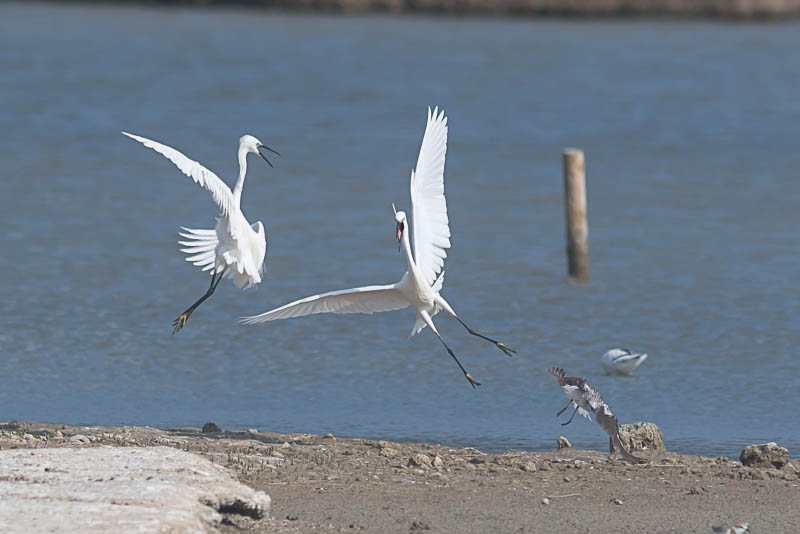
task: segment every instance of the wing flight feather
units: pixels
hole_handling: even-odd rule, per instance
[[[152,140],[125,132],[121,133],[137,141],[159,153],[175,164],[182,173],[190,177],[197,183],[211,193],[213,199],[221,209],[222,214],[226,216],[234,210],[234,199],[230,188],[214,173],[206,168],[196,161],[192,160],[177,150]]]
[[[280,319],[292,318],[321,313],[334,313],[338,314],[357,313],[368,314],[405,308],[410,305],[395,284],[378,286],[368,286],[350,289],[334,291],[312,296],[295,301],[270,311],[254,316],[245,317],[240,321],[245,324],[253,324]]]
[[[428,119],[416,166],[411,175],[410,188],[413,216],[413,238],[414,260],[427,283],[432,285],[436,279],[437,274],[442,270],[446,256],[446,249],[450,247],[450,233],[446,202],[444,194],[444,169],[448,134],[447,119],[442,109],[441,113],[437,106],[432,113],[428,107]]]

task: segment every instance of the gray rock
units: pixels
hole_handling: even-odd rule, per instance
[[[205,433],[217,433],[222,431],[220,427],[216,424],[212,422],[207,422],[202,428],[202,432]]]
[[[558,449],[569,448],[571,448],[571,444],[568,439],[564,436],[560,436],[557,441],[557,445]]]
[[[774,442],[770,442],[764,444],[754,445],[750,445],[744,448],[740,455],[740,460],[742,464],[749,467],[768,468],[775,468],[780,469],[789,463],[789,454],[788,449],[779,446]]]
[[[133,447],[99,447],[95,448],[55,448],[0,450],[0,496],[0,532],[7,534],[38,532],[66,532],[99,533],[113,532],[142,533],[160,532],[181,533],[206,532],[216,528],[221,522],[220,512],[241,514],[258,519],[268,514],[271,499],[265,493],[254,490],[238,482],[230,471],[199,456],[168,447],[137,448]]]
[[[638,423],[620,425],[619,430],[619,434],[622,442],[629,452],[642,451],[666,451],[663,441],[663,434],[659,427],[653,423],[649,422],[636,422]],[[611,452],[615,452],[615,448],[610,439],[610,448]]]

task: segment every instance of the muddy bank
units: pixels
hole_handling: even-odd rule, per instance
[[[501,0],[497,1],[487,0],[118,0],[118,3],[213,6],[244,6],[296,11],[316,11],[354,13],[377,12],[400,13],[430,13],[464,15],[525,16],[561,16],[624,17],[628,16],[669,17],[705,17],[747,19],[795,17],[800,13],[800,0]]]
[[[564,449],[559,451],[486,454],[477,449],[420,443],[404,443],[301,434],[280,434],[258,431],[205,433],[193,428],[162,430],[146,427],[75,427],[29,423],[0,424],[0,448],[81,447],[134,447],[167,446],[193,452],[231,469],[242,483],[267,493],[272,499],[271,517],[259,521],[237,515],[224,518],[223,532],[550,532],[711,532],[711,525],[747,522],[753,532],[796,532],[800,521],[800,460],[794,459],[781,468],[748,468],[726,457],[711,458],[660,452],[636,452],[649,463],[635,466],[605,452]]]

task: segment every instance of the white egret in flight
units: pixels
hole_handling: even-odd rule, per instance
[[[410,188],[413,217],[414,251],[413,255],[408,234],[408,221],[404,212],[395,210],[396,236],[405,253],[408,270],[396,284],[362,287],[330,292],[305,298],[255,316],[242,318],[242,322],[249,324],[321,313],[360,313],[367,314],[413,307],[417,317],[409,336],[415,335],[427,326],[434,332],[473,387],[480,385],[466,370],[438,332],[431,318],[443,309],[457,319],[471,334],[491,342],[509,356],[516,352],[500,342],[474,331],[459,317],[440,294],[444,278],[443,268],[446,249],[450,247],[450,233],[444,189],[444,172],[448,127],[444,111],[439,112],[438,107],[432,112],[428,107],[428,119],[415,170],[411,174]]]
[[[185,259],[206,271],[211,271],[211,283],[206,293],[178,317],[173,323],[173,334],[181,329],[196,308],[213,294],[223,277],[231,277],[239,288],[248,288],[261,282],[267,245],[263,224],[259,221],[250,226],[240,207],[241,196],[247,168],[247,153],[259,154],[272,168],[270,161],[258,149],[263,148],[279,155],[276,151],[266,146],[253,136],[245,135],[241,137],[238,151],[239,175],[233,191],[214,173],[173,148],[139,136],[123,132],[122,133],[161,154],[177,166],[179,170],[209,191],[221,210],[215,229],[193,229],[181,227],[185,231],[178,234],[187,239],[178,243],[185,247],[180,250],[190,255]]]

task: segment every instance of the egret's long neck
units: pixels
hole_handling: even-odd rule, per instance
[[[408,268],[409,272],[413,274],[419,279],[418,270],[413,257],[410,244],[408,227],[406,223],[406,228],[402,235],[402,244],[408,264]]]
[[[247,167],[247,150],[241,146],[238,152],[239,170],[238,178],[233,190],[234,202],[236,208],[240,208],[240,203]]]

